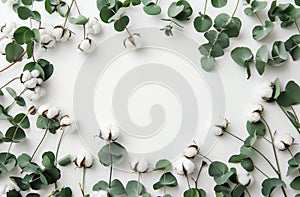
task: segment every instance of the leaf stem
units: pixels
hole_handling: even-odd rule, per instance
[[[299,121],[298,117],[295,110],[294,109],[292,105],[291,108],[291,109],[297,121]]]
[[[15,99],[8,107],[6,107],[5,111],[6,109],[6,113],[7,112],[15,105],[16,101]],[[20,97],[26,90],[26,88],[22,90],[22,92],[17,96]]]
[[[264,24],[262,20],[258,14],[258,13],[255,12],[255,14],[257,18],[262,25],[263,27],[264,25]]]
[[[232,18],[235,16],[238,6],[240,2],[240,0],[238,0],[233,13],[231,17]]]
[[[111,142],[109,142],[109,147],[110,161],[110,166],[109,181],[109,188],[111,188],[112,177],[113,167],[113,161],[111,151]]]
[[[203,14],[205,15],[207,10],[207,8],[208,0],[205,0],[205,2]]]
[[[66,14],[66,17],[63,25],[64,29],[66,27],[67,21],[69,17],[72,7],[75,1],[76,0],[72,0],[72,1],[68,10]]]
[[[204,166],[208,164],[204,161],[203,160],[200,168],[197,174],[196,179],[195,181],[194,179],[195,184],[195,188],[198,189],[198,183],[200,176],[201,173]]]
[[[86,168],[87,167],[83,166],[82,179],[81,190],[84,197],[85,195],[84,189],[85,187],[85,182]]]
[[[20,60],[24,57],[23,56],[28,52],[26,51],[24,51],[21,55],[10,64],[4,68],[0,70],[0,73],[3,72],[8,69],[14,65]]]
[[[279,106],[282,111],[286,116],[289,120],[290,122],[294,127],[297,131],[299,134],[300,132],[300,128],[299,128],[295,125],[294,124],[291,119],[290,119],[288,114],[284,108],[276,101],[277,105]]]
[[[207,160],[212,163],[213,161],[206,156],[200,153],[199,154],[199,155]]]
[[[62,140],[63,136],[65,132],[65,129],[62,129],[62,132],[60,136],[58,144],[56,149],[55,160],[55,165],[57,165],[58,155]]]
[[[276,163],[277,166],[278,176],[279,179],[282,180],[281,171],[280,167],[277,153],[275,147],[274,142],[274,138],[271,131],[269,126],[267,122],[266,121],[262,115],[261,118],[265,124],[269,133],[269,134],[271,138],[272,143],[272,147]],[[286,193],[284,187],[281,187],[282,191],[285,197],[286,196],[288,195]]]
[[[140,196],[140,182],[141,174],[142,173],[138,172],[138,179],[137,192],[137,196]]]
[[[35,149],[30,159],[30,163],[32,161],[34,157],[41,145],[45,139],[48,132],[49,127],[48,129],[49,121],[47,124],[47,128],[46,128],[43,136],[39,143]]]
[[[245,190],[248,196],[251,197],[251,195],[247,188],[245,186]]]
[[[189,189],[191,189],[191,188],[188,175],[187,174],[185,175]]]
[[[254,165],[255,170],[256,169],[267,178],[269,178],[269,176],[261,170],[261,169]]]
[[[6,83],[0,87],[0,91],[1,90],[8,85],[14,81],[18,79],[20,79],[20,77],[16,77],[14,78],[13,78]]]
[[[300,29],[298,24],[296,20],[294,21],[296,22],[294,22],[299,34],[300,34]]]

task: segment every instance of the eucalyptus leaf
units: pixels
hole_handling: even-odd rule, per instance
[[[211,71],[215,66],[215,61],[214,57],[210,56],[203,56],[201,59],[201,67],[206,71]]]
[[[168,15],[170,18],[174,18],[181,13],[184,9],[184,5],[178,5],[176,4],[178,3],[174,2],[169,6],[168,11]]]
[[[261,40],[265,38],[273,29],[274,28],[274,24],[270,21],[265,21],[265,22],[264,26],[261,25],[255,26],[253,30],[252,31],[252,35],[255,40]]]
[[[289,52],[291,56],[294,61],[298,60],[300,57],[300,35],[296,34],[297,35],[292,35],[285,43],[285,47],[288,52]]]
[[[290,184],[291,188],[293,188],[295,190],[300,190],[300,176],[296,176],[298,177],[294,178]]]
[[[23,113],[20,113],[18,114],[14,117],[13,122],[17,125],[18,125],[24,129],[28,129],[30,127],[30,123],[29,119],[27,115]]]
[[[75,18],[76,17],[71,17],[69,20],[71,24],[78,25],[84,25],[88,22],[88,18],[84,17],[86,16],[80,15],[79,16]]]
[[[269,179],[265,179],[262,184],[262,190],[261,190],[263,195],[266,196],[270,196],[273,191],[278,187],[286,187],[285,183],[281,180],[277,178],[267,178]]]
[[[241,165],[246,171],[251,172],[254,170],[254,164],[251,158],[249,156],[248,158],[242,161],[241,164]]]
[[[15,126],[10,127],[6,132],[5,135],[6,140],[8,140],[10,142],[17,143],[22,142],[26,139],[26,135],[23,129],[19,127]]]
[[[251,51],[248,47],[237,47],[231,51],[231,56],[234,61],[239,65],[246,68],[247,69],[248,79],[251,76],[249,64],[253,59],[253,55]]]
[[[167,172],[165,173],[161,176],[159,181],[153,185],[153,189],[155,190],[159,189],[163,187],[176,187],[178,184],[176,177],[170,172]]]
[[[160,160],[155,164],[155,168],[153,170],[157,171],[156,170],[168,171],[172,169],[172,164],[169,160],[163,159],[161,160]]]
[[[11,63],[14,62],[21,61],[22,59],[21,57],[24,51],[24,50],[19,44],[15,43],[10,43],[6,46],[5,50],[6,60]]]
[[[98,156],[101,164],[102,164],[105,166],[109,166],[113,164],[115,165],[119,165],[123,160],[127,154],[127,152],[125,148],[120,144],[116,142],[112,142],[108,144],[107,144],[101,148],[102,149],[98,152]]]
[[[131,181],[129,181],[126,186],[126,192],[127,196],[134,197],[142,196],[145,192],[145,188],[143,184],[141,183],[136,182],[138,181],[133,180]]]
[[[224,7],[227,3],[227,0],[211,0],[212,5],[216,8],[220,8]]]
[[[258,50],[255,57],[255,65],[257,70],[260,75],[262,75],[264,73],[266,64],[267,64],[268,60],[268,49],[266,45],[262,45]]]
[[[16,166],[17,162],[15,155],[11,154],[12,153],[3,152],[1,153],[0,154],[0,174],[11,171]]]
[[[149,15],[159,15],[161,12],[161,7],[154,3],[151,3],[143,7],[144,12]]]
[[[278,104],[283,107],[291,107],[289,106],[300,104],[300,89],[299,85],[295,82],[293,81],[289,81],[286,86],[285,89],[285,91],[281,92],[277,99]]]
[[[184,197],[200,197],[200,195],[197,189],[196,188],[192,188],[187,190],[184,192]]]
[[[109,23],[120,19],[124,13],[125,12],[125,8],[120,8],[112,17],[108,19],[108,21]]]
[[[211,28],[212,24],[212,19],[207,15],[201,14],[200,12],[200,16],[199,16],[194,19],[194,29],[195,27],[196,31],[200,32],[204,32],[208,31]]]
[[[121,18],[115,21],[114,26],[115,30],[119,32],[124,31],[129,23],[129,17],[127,16],[122,16]]]

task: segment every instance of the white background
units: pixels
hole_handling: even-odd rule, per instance
[[[217,68],[224,84],[226,104],[225,108],[226,116],[230,121],[230,131],[243,138],[247,136],[245,128],[249,106],[258,101],[255,95],[256,90],[263,81],[268,80],[272,81],[279,76],[283,84],[292,79],[300,83],[298,62],[289,61],[286,65],[280,68],[267,68],[266,72],[262,78],[253,70],[253,75],[250,80],[246,80],[246,71],[234,63],[230,57],[229,52],[235,47],[243,45],[248,46],[255,52],[261,44],[269,45],[276,40],[285,40],[291,35],[297,33],[296,27],[281,30],[278,23],[268,38],[260,42],[254,41],[251,36],[251,29],[260,22],[256,18],[244,15],[243,10],[244,6],[241,2],[236,15],[242,19],[243,24],[241,33],[238,39],[231,39],[231,46],[225,50],[226,54],[217,60]],[[77,34],[67,43],[60,43],[53,49],[46,51],[40,50],[35,56],[44,58],[55,64],[55,71],[53,76],[45,86],[48,94],[39,103],[50,103],[61,109],[62,113],[73,114],[73,90],[77,74],[86,56],[78,52],[76,48],[81,38],[81,29],[74,26],[68,25]],[[154,26],[161,27],[166,24],[159,19],[166,17],[166,9],[171,1],[161,1],[160,5],[164,8],[162,14],[158,16],[149,16],[144,14],[141,6],[127,10],[131,19],[129,29],[147,26]],[[284,132],[290,132],[296,137],[296,143],[299,143],[299,136],[279,108],[272,104],[265,104],[265,117],[270,124],[273,131]],[[241,143],[225,134],[208,156],[211,160],[218,160],[226,162],[232,154],[238,154]],[[74,196],[81,196],[78,185],[81,179],[81,170],[72,166],[62,168],[62,177],[59,182],[59,186],[72,186]],[[28,138],[24,143],[13,146],[12,151],[16,156],[23,152],[32,153],[43,133],[35,129],[29,129],[27,133]],[[95,160],[94,166],[87,170],[86,181],[86,193],[90,192],[93,185],[101,179],[108,180],[108,170],[103,167]],[[83,146],[77,133],[71,133],[64,136],[60,155],[75,154],[84,150]],[[82,13],[89,17],[95,16],[99,18],[95,1],[89,0],[77,0]],[[58,140],[58,135],[49,135],[35,158],[37,163],[43,151],[50,150],[54,151]],[[23,66],[21,62],[4,73],[0,73],[0,83],[3,84],[11,78],[20,75]],[[14,12],[5,5],[0,4],[0,23],[18,20]],[[199,185],[205,189],[209,196],[214,196],[213,189],[214,183],[204,169]],[[160,174],[153,173],[142,176],[142,181],[147,187],[149,192],[154,195],[163,193],[153,191],[152,186],[159,178]],[[191,37],[200,43],[206,42],[202,35],[196,32],[192,26],[192,22],[183,24],[186,27],[182,30],[187,36]],[[256,171],[254,175],[256,181],[249,189],[252,196],[260,196],[261,181],[264,177]],[[107,38],[116,34],[112,25],[102,24],[103,32],[95,39],[99,43]],[[207,13],[214,16],[221,12],[226,11],[231,14],[237,1],[230,1],[224,9],[215,9],[209,4]],[[46,13],[42,19],[43,23],[55,25],[63,23],[63,19],[55,14],[51,16]],[[123,180],[124,185],[129,180],[136,179],[138,175],[131,173],[126,173],[115,171],[114,177]],[[258,143],[257,147],[263,151],[271,161],[274,161],[271,146],[266,143]],[[178,197],[187,187],[184,178],[178,178],[180,187],[168,191]],[[275,177],[274,171],[258,156],[255,161],[261,168],[271,176]],[[279,152],[279,159],[284,176],[287,168],[288,153]],[[192,0],[191,4],[194,9],[193,18],[198,12],[203,10],[204,1]],[[0,183],[7,183],[9,175],[17,174],[17,170],[0,176]],[[6,58],[1,56],[0,61],[1,67],[7,66]],[[46,196],[50,193],[52,185],[47,190],[43,191],[42,196]],[[8,150],[6,145],[0,144],[1,152]],[[1,103],[9,103],[8,98],[0,98]],[[12,86],[22,88],[18,81]],[[7,125],[1,124],[1,130],[5,131]],[[292,190],[288,189],[289,197],[294,194]],[[262,18],[266,19],[266,13],[260,13]],[[276,196],[282,196],[279,189]],[[291,181],[288,177],[286,181],[287,185]],[[76,15],[75,8],[71,14]],[[300,108],[296,107],[297,112],[300,113]],[[292,151],[296,151],[299,147],[295,147]],[[36,8],[41,7],[38,2]],[[29,25],[27,20],[23,24]],[[124,38],[127,33],[123,32]],[[279,1],[281,3],[290,1]],[[34,125],[35,117],[32,122]]]

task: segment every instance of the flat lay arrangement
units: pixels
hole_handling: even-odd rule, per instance
[[[12,197],[27,196],[60,196],[109,197],[126,196],[130,197],[171,196],[197,197],[212,196],[300,196],[300,154],[299,150],[300,119],[300,82],[298,62],[300,55],[300,30],[299,26],[300,10],[300,1],[296,0],[237,0],[233,1],[221,0],[178,0],[172,1],[152,0],[69,0],[2,0],[0,8],[0,63],[0,195]]]

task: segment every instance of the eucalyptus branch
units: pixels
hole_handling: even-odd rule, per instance
[[[141,173],[139,171],[138,173],[138,179],[137,192],[137,196],[139,196],[140,186]]]
[[[82,180],[81,185],[79,182],[81,192],[83,197],[85,196],[84,187],[85,189],[85,182],[86,168],[87,167],[83,166],[82,175]]]
[[[6,108],[7,113],[10,109],[12,109],[12,107],[16,104],[16,100],[15,100],[7,107]],[[25,89],[23,89],[19,95],[16,97],[20,97],[26,90],[26,87]]]
[[[2,69],[0,69],[0,73],[3,72],[11,67],[21,60],[23,57],[27,52],[28,51],[24,51],[23,53],[10,64],[4,68]]]
[[[35,155],[45,139],[49,129],[48,127],[49,125],[49,120],[47,123],[47,127],[46,128],[43,136],[39,143],[35,149],[31,157],[30,156],[30,161],[32,161]]]
[[[207,9],[208,0],[205,0],[204,9],[203,13],[205,16]]]
[[[202,161],[201,167],[200,167],[196,177],[196,179],[194,179],[192,178],[195,184],[195,188],[198,189],[198,184],[201,172],[202,172],[203,167],[207,165],[208,164],[204,161]]]
[[[65,131],[65,129],[62,129],[62,132],[60,136],[58,144],[56,149],[55,160],[55,164],[57,164],[59,150],[61,145],[62,139],[64,135]]]
[[[288,119],[297,131],[299,134],[300,132],[300,128],[299,128],[295,125],[294,124],[291,119],[290,119],[288,114],[284,108],[276,101],[277,104]]]
[[[214,162],[206,156],[200,153],[199,154],[199,155],[207,160],[211,163]]]
[[[72,1],[69,8],[68,9],[67,13],[66,14],[65,20],[63,26],[65,29],[67,22],[68,18],[69,18],[72,7],[75,1],[76,0],[72,0]]]
[[[291,108],[291,109],[297,121],[299,121],[297,114],[292,105]]]
[[[14,78],[13,78],[6,83],[0,87],[0,91],[1,90],[8,85],[14,81],[18,79],[20,79],[20,77],[16,77]]]
[[[255,12],[255,14],[260,23],[264,26],[264,24],[262,20],[258,14],[258,13]]]
[[[240,0],[237,0],[237,3],[231,17],[232,19],[235,15],[240,2]]]

